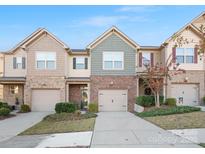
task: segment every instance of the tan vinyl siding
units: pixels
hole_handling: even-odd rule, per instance
[[[28,62],[29,60],[28,67],[28,76],[65,76],[66,74],[65,69],[66,71],[66,63],[67,63],[65,58],[67,55],[67,51],[56,41],[51,37],[48,35],[44,34],[42,37],[37,40],[31,45],[28,48]],[[44,70],[36,69],[36,53],[38,52],[55,52],[56,54],[56,69],[52,70],[42,69]]]
[[[90,77],[90,57],[88,56],[70,56],[69,54],[68,59],[68,65],[67,63],[68,72],[67,76],[70,77]],[[88,69],[73,69],[73,58],[75,57],[83,57],[88,58]]]
[[[200,37],[190,29],[186,29],[182,32],[181,36],[183,36],[186,40],[187,38],[189,42],[188,44],[184,44],[183,43],[182,48],[195,48],[195,45],[199,43],[200,39]],[[197,58],[198,63],[196,65],[195,63],[189,64],[180,64],[180,68],[187,70],[203,70],[204,66],[203,65],[203,57],[201,60],[199,55],[198,54],[198,60]],[[174,47],[175,43],[172,39],[166,47],[166,51],[165,49],[166,55],[165,60],[168,59],[169,55],[172,54],[172,48]]]
[[[159,64],[162,62],[161,58],[162,60],[161,54],[161,50],[147,49],[145,50],[139,50],[138,54],[137,52],[138,61],[137,59],[136,64],[137,68],[136,66],[136,71],[139,72],[145,71],[146,67],[145,69],[145,65],[144,67],[142,63],[142,67],[139,67],[139,55],[140,51],[142,53],[149,53],[149,54],[153,53],[154,55],[154,65]]]
[[[27,63],[26,65],[26,69],[14,69],[13,66],[13,57],[25,57],[26,59],[26,64],[27,62],[27,55],[26,51],[20,48],[18,49],[17,50],[17,51],[12,54],[5,54],[5,76],[8,77],[25,77],[27,73]]]

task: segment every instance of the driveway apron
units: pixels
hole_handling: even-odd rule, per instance
[[[17,135],[22,132],[28,128],[29,128],[42,120],[42,118],[51,113],[49,112],[32,112],[28,113],[21,113],[16,115],[18,116],[10,118],[0,121],[0,142],[7,140]]]
[[[195,144],[190,141],[158,127],[153,124],[142,119],[129,112],[100,112],[97,117],[96,120],[94,131],[92,139],[91,147],[116,147],[114,148],[123,147],[121,148],[128,147],[181,147],[185,148],[186,147],[194,148],[195,147],[201,147],[196,144]]]

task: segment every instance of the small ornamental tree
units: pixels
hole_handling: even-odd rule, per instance
[[[185,73],[185,71],[179,68],[179,64],[175,64],[175,59],[171,57],[173,56],[171,55],[170,55],[167,60],[165,64],[166,65],[162,65],[156,64],[155,66],[145,65],[146,69],[143,73],[140,74],[140,76],[143,80],[143,85],[146,87],[150,88],[153,94],[154,94],[155,100],[155,105],[156,107],[160,107],[159,95],[161,90],[163,89],[164,85],[167,85],[167,81],[168,79],[171,80],[173,76],[180,74]],[[173,68],[172,69],[172,70],[169,69]]]

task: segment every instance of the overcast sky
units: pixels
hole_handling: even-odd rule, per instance
[[[72,48],[84,48],[97,37],[113,25],[117,26],[117,27],[140,45],[159,45],[166,39],[183,26],[204,11],[205,11],[205,6],[0,6],[0,51],[5,51],[11,48],[38,28],[43,27],[47,29],[67,44]]]

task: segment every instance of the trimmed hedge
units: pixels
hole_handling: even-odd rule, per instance
[[[176,107],[164,108],[156,108],[149,111],[146,111],[141,113],[137,113],[138,116],[142,117],[146,117],[161,116],[165,115],[178,114],[193,112],[202,110],[198,107],[184,106],[174,106]]]
[[[31,111],[30,106],[26,104],[22,104],[21,107],[20,112],[25,113],[30,112]]]
[[[4,102],[0,102],[0,108],[6,108],[10,109],[11,107],[7,104],[9,103]]]
[[[167,98],[165,102],[166,105],[171,106],[176,106],[176,99],[174,98]]]
[[[0,116],[8,116],[10,113],[10,109],[9,108],[1,107],[0,110]]]
[[[155,104],[155,100],[154,96],[138,96],[136,99],[136,104],[141,105],[139,106],[148,107],[156,105]],[[159,98],[160,104],[163,104],[164,96],[160,96]]]
[[[74,113],[76,110],[78,105],[71,102],[59,102],[61,103],[57,103],[55,106],[55,109],[56,113]]]
[[[89,108],[89,112],[96,113],[98,112],[98,103],[90,103],[88,107]]]

